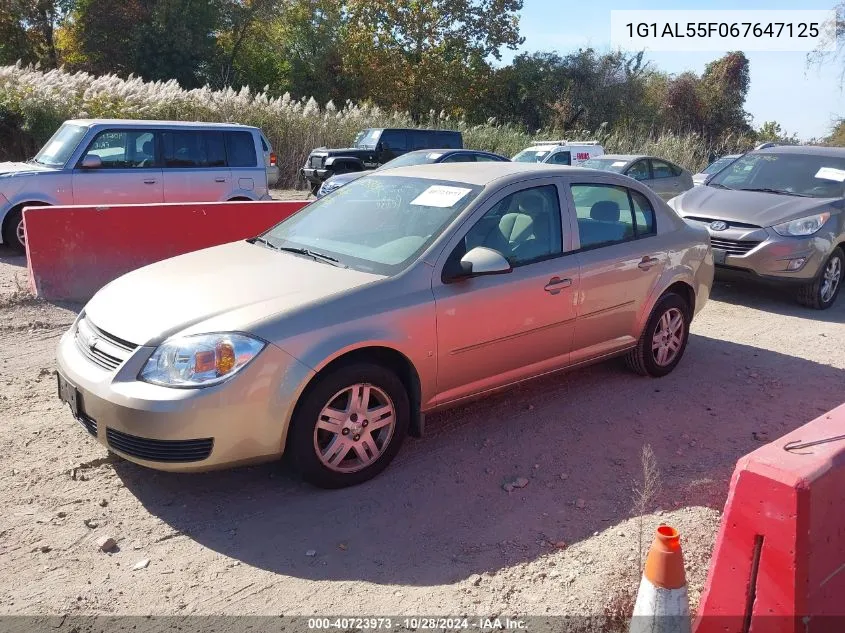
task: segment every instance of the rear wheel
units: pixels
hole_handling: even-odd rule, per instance
[[[638,374],[656,377],[665,376],[675,368],[683,356],[688,340],[690,307],[678,294],[670,293],[663,296],[654,307],[648,322],[638,342],[637,347],[630,351],[626,357],[627,366]]]
[[[831,307],[834,303],[841,289],[843,274],[845,274],[845,255],[840,247],[836,247],[822,269],[821,273],[815,281],[802,287],[799,291],[797,298],[801,304],[811,308],[822,310]]]
[[[370,479],[385,469],[398,452],[409,428],[410,412],[409,400],[403,384],[393,372],[379,365],[368,363],[356,363],[340,367],[321,377],[308,390],[299,404],[291,426],[288,445],[295,467],[306,481],[323,488],[340,488],[358,484]]]

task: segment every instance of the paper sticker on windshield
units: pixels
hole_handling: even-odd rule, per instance
[[[611,166],[614,167],[621,167],[625,165],[626,165],[626,161],[614,161]]]
[[[454,206],[458,201],[469,193],[472,189],[448,186],[431,186],[410,202],[411,205],[437,207],[446,208]]]
[[[538,151],[534,154],[537,156],[542,156],[548,153],[547,149],[542,151]]]
[[[54,141],[45,148],[44,153],[47,156],[56,156],[60,152],[64,145],[62,141]]]
[[[435,160],[441,157],[444,154],[440,153],[432,152],[433,153],[429,153],[426,155],[427,159],[431,160]]]
[[[839,182],[845,182],[845,170],[828,167],[822,167],[815,175],[816,178],[831,180]]]

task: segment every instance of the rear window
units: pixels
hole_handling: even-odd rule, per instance
[[[238,132],[225,132],[228,165],[231,167],[257,167],[257,159],[254,141],[251,133],[238,131]]]
[[[436,147],[452,149],[459,149],[463,148],[462,137],[460,133],[452,131],[438,131],[436,134]]]

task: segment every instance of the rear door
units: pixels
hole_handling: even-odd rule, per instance
[[[659,196],[665,200],[670,199],[685,190],[682,182],[680,169],[673,165],[665,161],[655,159],[651,159],[652,173],[652,179],[647,183]]]
[[[226,164],[224,133],[220,131],[195,130],[186,128],[161,131],[163,151],[164,202],[187,202],[224,201],[229,199],[232,188],[232,179],[230,171]]]
[[[578,313],[571,359],[574,363],[617,351],[631,346],[639,336],[638,316],[657,281],[669,256],[657,239],[654,212],[648,198],[639,192],[619,185],[581,182],[573,178],[568,192],[575,210],[581,272]]]
[[[387,129],[382,132],[379,141],[381,148],[379,156],[379,161],[383,164],[402,154],[406,153],[409,149],[409,142],[407,130],[395,130]]]
[[[224,132],[227,161],[232,180],[232,190],[230,196],[249,199],[263,198],[268,192],[266,171],[256,136],[250,130],[233,130]]]
[[[83,205],[153,203],[163,203],[162,171],[159,161],[159,140],[156,131],[145,129],[112,129],[99,132],[87,147],[73,171],[72,182],[74,204]],[[88,156],[97,156],[101,161],[101,167],[96,169],[81,169],[81,163]]]

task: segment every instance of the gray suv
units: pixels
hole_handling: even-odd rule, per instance
[[[776,146],[747,153],[712,177],[705,186],[696,187],[671,200],[669,204],[689,222],[706,226],[710,234],[717,273],[735,272],[761,280],[796,286],[798,302],[813,308],[825,309],[833,305],[841,287],[845,251],[845,149],[813,146]]]
[[[267,170],[275,166],[275,155],[258,128],[232,124],[118,120],[72,120],[64,123],[34,158],[22,163],[0,163],[0,222],[2,226],[2,242],[23,251],[25,239],[22,217],[23,208],[29,206],[228,201],[269,199]]]

